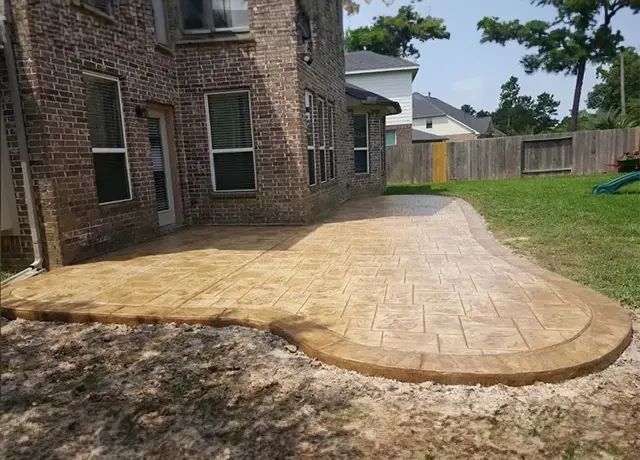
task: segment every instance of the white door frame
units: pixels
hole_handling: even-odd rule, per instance
[[[167,118],[164,112],[150,109],[149,112],[149,118],[158,118],[160,121],[160,132],[162,144],[165,177],[167,198],[169,209],[162,211],[158,211],[159,226],[164,226],[176,223],[176,213],[174,201],[174,192],[173,188],[171,163],[169,155],[169,149],[167,131]]]

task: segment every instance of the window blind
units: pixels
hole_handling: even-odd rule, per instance
[[[209,111],[213,150],[238,149],[249,149],[253,148],[252,139],[251,118],[249,104],[249,92],[221,93],[209,95]]]
[[[87,104],[89,128],[92,148],[124,148],[124,141],[119,96],[118,85],[117,81],[86,75],[87,91]]]
[[[161,127],[159,118],[148,118],[148,132],[151,155],[153,176],[154,180],[157,211],[165,211],[169,209],[169,203],[166,176],[166,170],[164,150],[162,139]]]

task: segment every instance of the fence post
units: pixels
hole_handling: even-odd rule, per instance
[[[433,144],[433,152],[432,183],[440,183],[447,182],[448,178],[448,173],[447,168],[448,160],[447,156],[448,150],[448,143],[442,142]]]

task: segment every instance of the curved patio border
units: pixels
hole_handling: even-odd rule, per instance
[[[489,385],[499,383],[517,386],[537,382],[556,382],[603,369],[616,360],[631,341],[632,332],[630,317],[619,304],[585,287],[547,270],[513,253],[499,244],[487,230],[480,215],[465,201],[456,199],[467,219],[473,236],[489,253],[544,280],[556,289],[562,290],[591,311],[591,320],[581,332],[570,340],[548,347],[520,353],[489,355],[452,355],[401,351],[358,344],[304,317],[277,310],[262,310],[235,308],[219,309],[176,308],[165,314],[158,314],[159,309],[150,309],[148,314],[140,316],[139,309],[119,305],[98,307],[88,305],[44,307],[29,301],[10,297],[13,286],[3,289],[2,315],[11,319],[16,318],[51,321],[135,324],[146,323],[177,323],[210,325],[215,327],[241,325],[275,333],[298,347],[309,356],[339,367],[374,376],[380,376],[410,382],[432,381],[445,384]]]

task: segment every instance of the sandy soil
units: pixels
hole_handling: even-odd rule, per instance
[[[640,459],[640,334],[636,333],[632,345],[615,364],[601,373],[558,384],[538,384],[524,388],[443,386],[429,383],[415,385],[359,375],[313,361],[273,335],[242,327],[215,329],[205,327],[74,325],[2,320],[2,380],[0,406],[0,457],[8,459],[162,458],[261,459],[299,458],[446,459]],[[640,330],[640,315],[634,315],[634,330]]]

